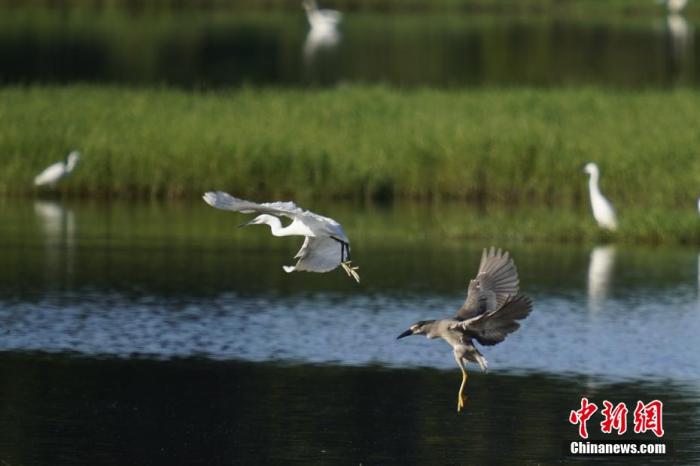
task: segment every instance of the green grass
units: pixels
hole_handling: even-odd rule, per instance
[[[596,90],[485,90],[463,91],[425,90],[399,91],[382,87],[343,87],[332,90],[249,90],[208,93],[78,86],[0,89],[0,151],[4,168],[0,172],[0,196],[30,196],[38,193],[32,185],[33,176],[49,163],[61,159],[73,147],[82,150],[83,158],[75,173],[58,188],[63,197],[196,198],[206,190],[221,189],[255,199],[293,199],[308,204],[340,199],[375,201],[467,202],[483,208],[489,215],[465,218],[465,222],[444,233],[445,238],[499,237],[517,240],[606,240],[589,219],[586,178],[580,169],[585,161],[596,160],[602,168],[602,188],[621,213],[621,231],[610,239],[652,243],[667,242],[700,243],[695,200],[700,193],[700,159],[697,152],[700,135],[694,123],[700,120],[700,92],[687,90],[626,93]],[[518,228],[504,229],[511,217]],[[548,209],[558,212],[547,219]]]
[[[601,165],[603,189],[618,207],[693,207],[700,190],[700,158],[697,153],[700,134],[693,123],[700,120],[700,93],[692,91],[626,93],[594,90],[553,90],[399,91],[381,87],[349,87],[318,91],[288,90],[246,90],[210,93],[77,86],[61,87],[4,88],[0,92],[0,150],[4,164],[0,176],[0,195],[32,195],[32,177],[44,166],[63,157],[72,147],[82,150],[84,157],[76,173],[59,188],[65,195],[143,197],[192,197],[214,187],[253,197],[338,198],[370,200],[409,199],[436,200],[455,199],[494,203],[581,205],[586,203],[586,180],[580,169],[583,163],[592,159]]]

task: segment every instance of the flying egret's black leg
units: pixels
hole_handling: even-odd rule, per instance
[[[333,236],[329,236],[341,244],[341,265],[348,275],[359,283],[360,281],[359,275],[356,271],[359,267],[352,267],[350,259],[350,252],[349,243],[338,238]]]

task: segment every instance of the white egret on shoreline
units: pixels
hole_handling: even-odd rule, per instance
[[[594,217],[600,227],[606,229],[613,231],[617,230],[617,220],[615,212],[611,204],[602,194],[599,187],[599,181],[600,173],[598,167],[595,163],[591,162],[584,166],[584,172],[590,176],[589,181],[589,192],[591,205]]]
[[[35,177],[34,182],[34,186],[41,186],[48,185],[54,188],[58,181],[67,176],[74,170],[80,158],[80,153],[77,151],[71,151],[68,155],[65,161],[60,161],[53,164],[48,167]]]
[[[204,201],[215,208],[245,213],[252,213],[259,214],[251,221],[239,226],[245,226],[257,224],[269,224],[273,236],[305,236],[304,243],[294,258],[299,260],[294,266],[283,266],[284,271],[288,273],[295,271],[326,272],[333,270],[340,265],[349,276],[353,278],[359,283],[358,267],[352,267],[350,259],[350,247],[349,240],[341,225],[334,220],[300,208],[293,202],[256,203],[236,198],[222,191],[204,193],[203,197]],[[279,215],[292,219],[292,223],[283,228]]]

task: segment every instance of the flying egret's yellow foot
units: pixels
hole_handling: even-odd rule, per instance
[[[341,262],[341,264],[346,273],[352,278],[356,280],[357,283],[360,283],[360,279],[359,274],[355,271],[359,270],[359,267],[352,267],[351,265],[351,261],[343,261],[345,262]]]

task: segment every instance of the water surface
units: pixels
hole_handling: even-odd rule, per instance
[[[217,88],[243,85],[324,86],[348,83],[382,83],[400,86],[467,87],[527,85],[532,86],[593,85],[638,88],[696,85],[699,79],[694,19],[678,15],[664,16],[661,7],[658,16],[625,15],[612,10],[610,16],[485,14],[476,12],[345,12],[343,26],[334,34],[310,34],[302,8],[255,11],[231,9],[191,9],[58,7],[54,8],[3,6],[0,11],[0,83],[65,83],[82,82],[154,86],[166,85],[188,88]]]
[[[352,240],[354,261],[361,267],[362,284],[356,285],[340,269],[328,274],[283,273],[301,242],[298,238],[272,238],[264,227],[235,228],[246,216],[217,211],[201,203],[114,203],[6,200],[0,206],[0,372],[0,458],[10,464],[227,464],[296,459],[304,462],[420,463],[449,462],[452,454],[463,454],[480,463],[509,459],[528,463],[562,461],[563,444],[575,439],[575,429],[565,421],[583,395],[632,403],[657,398],[666,401],[667,429],[680,463],[698,462],[700,396],[698,253],[693,249],[497,241],[514,253],[523,289],[535,300],[534,312],[504,344],[483,349],[490,364],[489,374],[470,373],[468,413],[458,418],[454,412],[459,376],[447,344],[418,337],[394,340],[415,320],[448,316],[463,302],[467,281],[477,269],[481,249],[496,240],[455,239],[440,222],[455,223],[472,208],[465,205],[386,208],[310,205],[343,221]],[[471,211],[470,222],[490,214]]]

